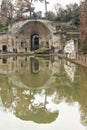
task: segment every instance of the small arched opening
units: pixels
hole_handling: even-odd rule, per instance
[[[32,35],[31,36],[31,51],[33,51],[39,49],[39,35],[38,34],[34,34]]]

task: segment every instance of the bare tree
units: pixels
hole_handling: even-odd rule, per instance
[[[17,16],[19,17],[23,17],[24,15],[24,13],[33,12],[35,8],[34,7],[32,3],[28,0],[17,0],[16,4],[16,8]]]
[[[5,26],[7,23],[11,23],[13,15],[14,8],[11,0],[2,0],[1,6],[1,10],[0,15],[1,13],[2,24]]]
[[[56,12],[57,17],[58,17],[60,9],[61,9],[61,4],[57,3],[55,5],[54,3],[54,8]]]

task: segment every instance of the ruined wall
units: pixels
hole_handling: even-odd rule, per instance
[[[36,20],[32,21],[28,20],[30,21],[26,20],[28,21],[21,21],[21,23],[19,22],[13,25],[10,29],[7,35],[6,36],[4,35],[0,37],[1,41],[0,46],[0,50],[1,52],[5,51],[10,52],[29,52],[35,50],[31,47],[33,44],[34,42],[34,45],[38,43],[39,48],[49,47],[50,49],[53,45],[55,49],[56,47],[56,52],[58,52],[58,50],[61,50],[61,38],[60,34],[56,34],[54,29],[50,23],[46,21],[40,21]],[[39,41],[35,43],[35,40],[37,40]],[[3,38],[4,40],[2,40]],[[6,40],[7,38],[7,42]],[[5,42],[3,41],[5,40]],[[37,49],[36,47],[35,49]]]
[[[20,30],[20,32],[19,32],[22,37],[23,35],[23,39],[25,37],[29,39],[29,45],[31,42],[31,36],[34,34],[38,34],[41,40],[41,42],[40,46],[42,47],[46,45],[46,42],[49,42],[49,40],[52,36],[51,32],[50,31],[44,24],[40,22],[34,21],[35,22],[30,22],[24,25]]]
[[[48,26],[48,23],[43,24],[45,23],[38,21],[29,21],[29,22],[23,25],[20,29],[17,35],[17,41],[16,39],[17,44],[17,48],[18,52],[22,52],[20,51],[24,52],[26,50],[24,49],[26,45],[27,51],[31,51],[31,41],[32,43],[31,38],[33,34],[38,35],[39,39],[39,48],[44,47],[48,46],[46,45],[49,44],[49,48],[51,48],[51,46],[55,46],[53,47],[57,48],[57,50],[61,49],[61,40],[59,35],[56,35],[54,34],[52,29],[50,29],[52,28]],[[21,47],[21,42],[25,43],[24,44],[23,47]]]

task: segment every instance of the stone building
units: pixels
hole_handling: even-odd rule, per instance
[[[61,38],[60,34],[55,34],[55,27],[52,26],[49,22],[48,20],[48,22],[44,20],[43,21],[37,20],[27,20],[25,21],[21,21],[17,23],[16,23],[11,27],[9,27],[9,31],[7,35],[4,35],[0,37],[1,42],[0,43],[0,48],[1,52],[30,52],[36,50],[40,48],[46,48],[44,47],[51,48],[52,46],[56,49],[56,53],[57,52],[62,49],[61,44]]]

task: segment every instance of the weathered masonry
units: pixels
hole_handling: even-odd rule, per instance
[[[13,25],[12,27],[9,27],[9,32],[7,36],[5,36],[4,40],[8,42],[5,42],[5,45],[1,36],[2,43],[0,43],[0,49],[3,53],[3,51],[12,52],[28,52],[33,51],[37,49],[47,47],[51,48],[51,46],[55,46],[53,47],[56,48],[57,51],[61,50],[61,38],[60,34],[55,35],[55,29],[49,21],[41,20],[42,21],[38,20],[28,20],[24,21],[21,21],[14,24]]]

